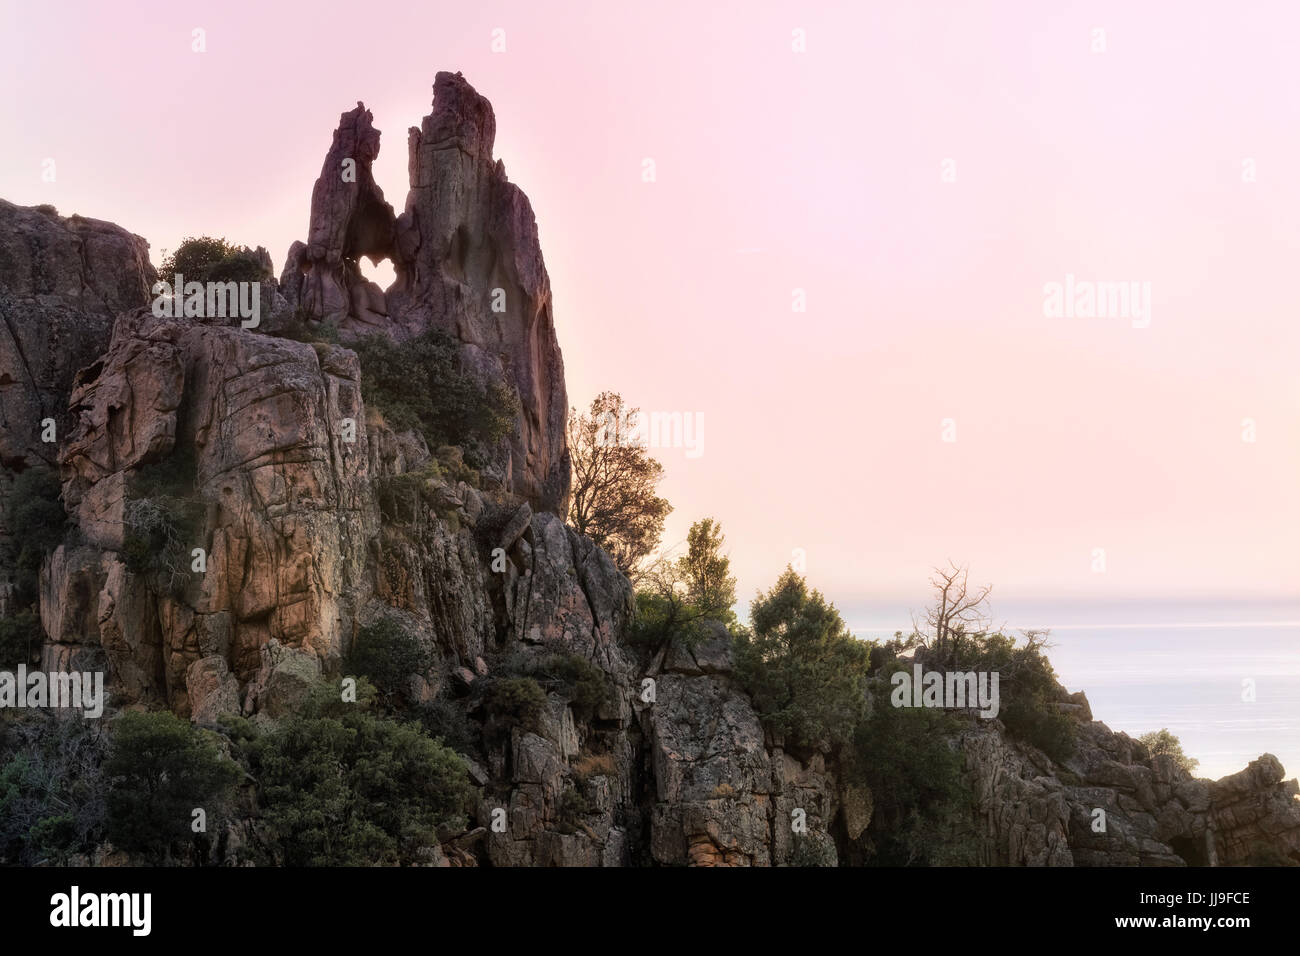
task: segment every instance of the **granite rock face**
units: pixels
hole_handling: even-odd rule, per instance
[[[313,190],[307,243],[292,246],[282,278],[287,297],[314,319],[386,328],[387,312],[384,293],[360,274],[357,260],[366,255],[377,261],[393,257],[396,221],[393,210],[373,178],[372,165],[380,150],[380,132],[372,126],[372,114],[359,103],[356,108],[343,114]]]
[[[1076,752],[1061,766],[1031,746],[1010,739],[998,722],[977,722],[959,736],[969,783],[976,799],[976,830],[980,839],[981,863],[988,865],[1129,866],[1245,865],[1288,860],[1300,864],[1300,787],[1295,779],[1283,782],[1284,772],[1276,758],[1267,753],[1241,772],[1216,782],[1194,778],[1166,755],[1150,755],[1139,741],[1078,715]],[[1091,714],[1084,699],[1080,714]]]
[[[0,495],[7,495],[16,473],[33,466],[54,466],[60,441],[69,427],[68,399],[76,372],[96,359],[107,346],[116,312],[146,304],[155,277],[145,240],[110,223],[78,216],[61,217],[50,207],[22,207],[0,200]],[[11,540],[0,508],[0,614],[9,612],[14,569],[8,565]],[[43,441],[52,422],[54,441]]]

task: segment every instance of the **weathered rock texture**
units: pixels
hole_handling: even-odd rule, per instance
[[[1150,755],[1142,744],[1089,718],[1086,708],[1077,715],[1077,750],[1062,766],[1032,747],[1010,739],[1000,724],[977,721],[959,737],[967,768],[967,780],[975,793],[982,863],[989,865],[1131,866],[1238,865],[1285,860],[1300,864],[1300,789],[1295,779],[1284,782],[1282,765],[1268,753],[1241,772],[1216,782],[1194,778],[1166,755]]]
[[[0,199],[0,495],[6,495],[15,473],[38,464],[54,465],[70,422],[68,399],[76,372],[94,361],[106,349],[116,312],[146,304],[154,277],[145,240],[107,222],[76,216],[62,218],[50,207],[21,208]],[[0,557],[0,614],[7,613],[13,572]],[[8,552],[9,537],[0,508],[0,556]],[[43,442],[44,422],[54,420],[56,441]]]
[[[832,753],[791,751],[769,734],[732,674],[730,639],[721,627],[696,648],[650,652],[628,642],[633,592],[608,555],[563,524],[568,485],[563,369],[552,320],[550,290],[529,202],[491,158],[495,124],[491,106],[458,75],[439,73],[432,113],[410,137],[411,192],[396,218],[369,172],[380,140],[363,106],[344,114],[313,194],[308,242],[294,244],[282,280],[263,284],[266,322],[255,331],[231,321],[157,318],[146,305],[152,274],[144,241],[110,224],[0,204],[0,482],[39,462],[58,465],[71,529],[41,569],[39,605],[46,669],[107,669],[113,708],[162,705],[205,726],[233,713],[270,721],[291,714],[317,681],[336,677],[360,627],[393,616],[431,651],[433,665],[410,678],[410,700],[449,706],[467,724],[470,774],[481,793],[473,825],[428,849],[428,865],[830,865],[868,855],[876,820],[871,792],[842,775]],[[1267,756],[1217,784],[1194,779],[1091,718],[1085,698],[1062,695],[1061,707],[1078,720],[1079,751],[1064,767],[1009,737],[998,722],[974,721],[950,742],[963,753],[982,863],[997,865],[1240,863],[1257,858],[1263,846],[1300,863],[1300,810],[1276,760]],[[456,336],[467,368],[520,394],[521,415],[498,463],[502,482],[480,482],[455,448],[430,449],[416,432],[397,432],[363,403],[357,354],[345,347],[269,335],[302,319],[335,321],[349,334],[380,331],[400,340],[434,327]],[[138,563],[129,518],[140,474],[189,461],[182,477],[200,506],[182,550],[202,549],[207,569],[164,580]],[[609,689],[601,704],[578,714],[562,690],[548,684],[545,711],[537,726],[493,726],[482,689],[504,676],[534,672],[555,654],[576,655],[604,673]],[[363,280],[355,264],[362,254],[394,258],[399,280],[386,294]],[[215,844],[214,860],[232,862],[256,823],[241,820]],[[57,421],[57,442],[38,441],[43,417]],[[1098,807],[1108,814],[1105,834],[1090,826]],[[355,179],[341,176],[347,159],[355,160]]]
[[[507,487],[540,509],[563,514],[568,500],[570,468],[565,427],[568,409],[562,358],[554,328],[550,282],[542,256],[535,217],[526,195],[506,177],[503,163],[492,158],[496,122],[491,105],[459,74],[437,73],[432,113],[409,136],[410,187],[404,212],[395,219],[370,171],[381,139],[363,105],[343,115],[313,193],[308,242],[291,247],[282,281],[287,301],[312,321],[336,321],[345,336],[383,330],[400,339],[432,329],[446,330],[462,343],[462,360],[481,380],[507,386],[519,397],[520,413],[497,463]],[[392,259],[398,279],[386,293],[360,275],[356,261],[363,255]],[[355,161],[355,179],[344,175],[347,159]]]

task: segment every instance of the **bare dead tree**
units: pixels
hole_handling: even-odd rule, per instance
[[[963,636],[988,633],[992,624],[988,604],[991,585],[971,587],[968,582],[968,567],[955,564],[950,560],[947,568],[934,568],[935,573],[930,582],[936,593],[935,603],[924,612],[923,622],[913,617],[914,632],[918,635],[922,644],[940,661],[946,661],[958,652]]]

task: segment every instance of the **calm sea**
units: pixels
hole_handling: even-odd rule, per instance
[[[1181,740],[1185,753],[1201,761],[1196,774],[1214,779],[1238,771],[1265,751],[1281,759],[1290,777],[1300,774],[1300,602],[1132,602],[1104,604],[1074,602],[994,603],[995,619],[1011,628],[1048,625],[1052,630],[1048,655],[1062,682],[1072,691],[1086,691],[1095,719],[1132,736],[1166,727]],[[888,639],[895,630],[910,631],[909,608],[876,603],[849,603],[839,609],[859,637]],[[1244,699],[1244,681],[1253,681],[1254,701]]]

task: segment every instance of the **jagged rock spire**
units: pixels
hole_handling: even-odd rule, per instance
[[[403,214],[395,219],[371,173],[380,135],[363,105],[343,115],[313,192],[308,242],[292,246],[283,284],[286,297],[314,319],[338,321],[344,337],[380,329],[401,340],[434,328],[444,330],[462,342],[462,361],[481,380],[505,384],[519,396],[520,410],[513,433],[504,443],[494,467],[504,485],[540,509],[563,514],[568,502],[570,467],[565,430],[568,406],[562,359],[554,327],[550,288],[532,207],[524,193],[507,179],[503,163],[492,159],[496,125],[492,106],[458,73],[440,72],[435,76],[433,110],[409,135],[410,189]],[[360,276],[354,261],[362,255],[392,258],[398,279],[386,293]],[[343,182],[340,172],[346,159],[355,159],[355,182]]]

